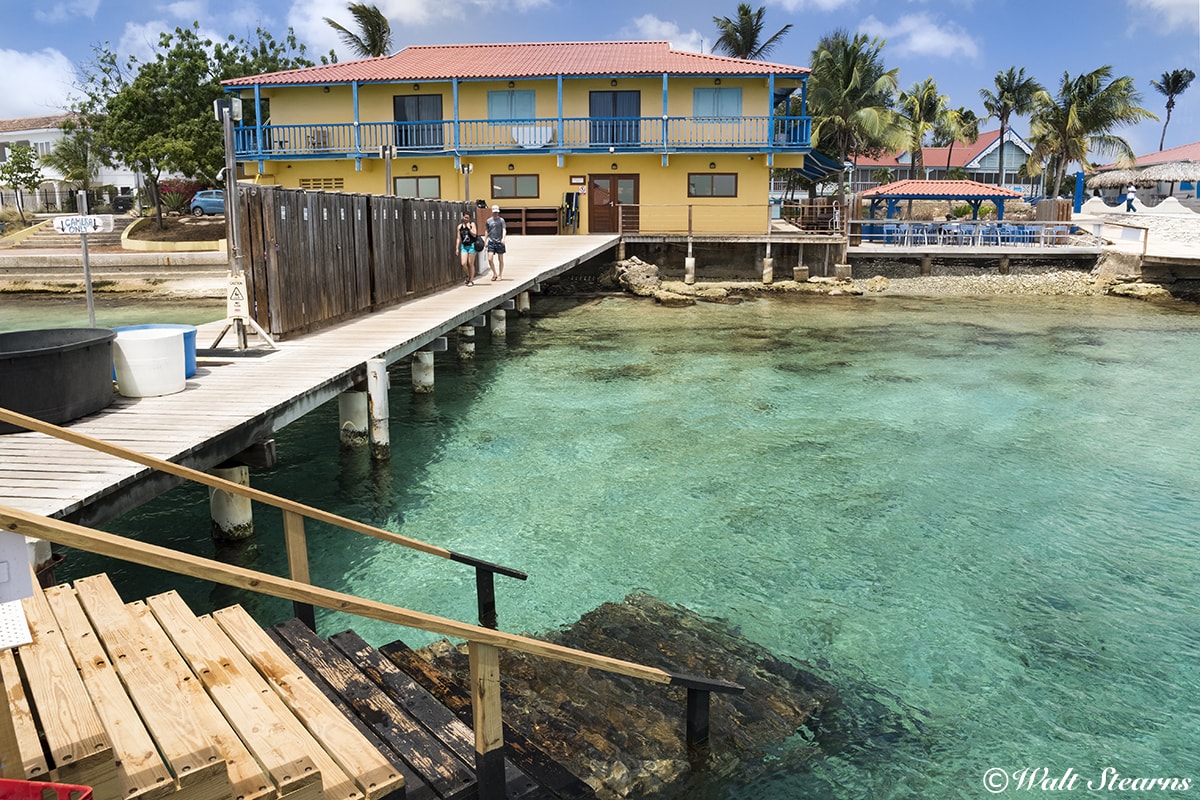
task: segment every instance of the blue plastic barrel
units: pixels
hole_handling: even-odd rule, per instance
[[[117,332],[131,330],[164,329],[182,330],[184,338],[185,362],[185,378],[192,378],[196,371],[196,340],[197,328],[191,325],[181,324],[148,324],[117,327],[112,330]]]

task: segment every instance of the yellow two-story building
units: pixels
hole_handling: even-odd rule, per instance
[[[763,231],[769,223],[768,194],[771,168],[804,168],[811,149],[805,94],[808,68],[672,50],[666,41],[492,44],[409,47],[391,56],[239,78],[223,84],[242,101],[243,114],[235,130],[235,152],[244,178],[288,187],[459,200],[502,206],[511,226],[524,233],[740,232]],[[799,117],[786,115],[794,93],[801,97]]]

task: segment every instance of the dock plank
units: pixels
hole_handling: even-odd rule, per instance
[[[73,591],[69,586],[61,585],[45,589],[44,593],[64,636],[94,707],[99,715],[117,756],[117,772],[120,797],[138,800],[151,800],[171,794],[176,790],[175,781],[128,697]]]
[[[308,743],[296,735],[284,718],[292,716],[252,667],[243,666],[244,660],[223,634],[218,638],[194,615],[175,590],[147,598],[145,603],[175,647],[184,657],[208,693],[276,787],[280,795],[296,800],[319,800],[322,796],[322,776],[315,763],[306,752]]]
[[[566,800],[590,800],[596,796],[593,789],[548,755],[524,733],[506,722],[503,727],[504,745],[507,756],[557,796]],[[454,681],[402,642],[396,641],[379,648],[380,653],[395,664],[462,720],[470,720],[472,712],[469,688]]]
[[[293,656],[311,668],[363,722],[445,800],[467,797],[474,794],[476,787],[473,767],[466,764],[411,717],[407,710],[396,704],[363,676],[345,656],[326,644],[296,619],[272,627],[271,632],[291,649]]]
[[[20,779],[42,781],[46,780],[49,774],[49,768],[42,751],[36,726],[25,690],[20,677],[12,650],[0,648],[0,676],[6,691],[8,706],[11,711],[18,753],[5,753],[4,761],[15,756],[20,760]]]
[[[110,656],[123,685],[183,790],[210,786],[215,781],[223,784],[223,795],[232,793],[231,784],[237,784],[239,794],[248,798],[269,796],[266,776],[251,769],[252,758],[213,706],[186,665],[165,639],[160,629],[157,636],[123,603],[105,574],[75,580],[74,586],[80,602]]]
[[[423,800],[434,796],[431,790],[414,776],[404,775],[375,747],[363,747],[364,737],[352,723],[249,615],[240,605],[213,612],[212,617],[258,671],[346,774],[352,777],[367,800],[383,797],[406,788],[408,800]]]
[[[17,648],[17,656],[35,706],[41,707],[51,704],[59,710],[52,720],[42,720],[42,730],[50,760],[51,780],[93,786],[108,792],[117,779],[113,750],[100,718],[95,712],[58,623],[44,595],[36,590],[33,595],[21,601],[32,639],[30,643]]]

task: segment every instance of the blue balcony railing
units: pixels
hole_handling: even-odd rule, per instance
[[[508,153],[539,149],[565,153],[582,153],[608,149],[624,152],[674,152],[727,150],[803,152],[810,150],[811,118],[807,117],[675,117],[557,118],[407,122],[377,122],[283,125],[236,128],[234,149],[239,160],[282,158],[333,158],[378,156],[383,145],[415,155]]]

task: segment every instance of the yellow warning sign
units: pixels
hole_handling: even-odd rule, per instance
[[[231,319],[238,318],[249,318],[245,275],[230,275],[227,294],[227,310],[226,317]]]

